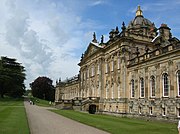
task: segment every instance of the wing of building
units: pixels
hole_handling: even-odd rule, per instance
[[[143,13],[139,5],[135,17],[126,27],[123,21],[120,32],[118,27],[109,32],[109,39],[105,44],[102,37],[100,42],[97,41],[95,33],[94,33],[92,42],[90,42],[86,50],[82,56],[79,64],[80,68],[79,74],[69,80],[57,82],[56,89],[56,106],[62,108],[72,108],[77,110],[88,111],[91,113],[100,112],[110,114],[114,114],[139,117],[152,118],[170,120],[176,120],[180,115],[180,40],[172,36],[170,29],[166,24],[162,24],[159,29],[148,19],[144,18]]]

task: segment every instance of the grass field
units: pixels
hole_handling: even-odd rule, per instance
[[[0,99],[0,134],[30,134],[29,127],[28,128],[28,123],[24,106],[23,101],[23,99],[19,99],[3,98],[5,99]]]
[[[50,110],[56,113],[72,119],[88,125],[93,126],[100,129],[110,132],[112,134],[177,134],[177,128],[176,124],[159,122],[157,121],[151,122],[153,121],[148,121],[135,119],[125,118],[111,116],[105,115],[100,115],[84,113],[68,110]]]

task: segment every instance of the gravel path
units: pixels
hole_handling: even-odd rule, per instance
[[[35,105],[31,105],[27,102],[24,102],[28,119],[31,134],[108,134],[108,133],[92,127],[88,126],[72,120],[64,117],[60,115],[54,113],[47,110],[47,108],[41,107]]]

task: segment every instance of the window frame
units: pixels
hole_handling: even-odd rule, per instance
[[[139,115],[143,114],[142,113],[142,107],[139,106],[138,111]]]
[[[149,114],[152,115],[153,115],[153,108],[151,107],[149,107]]]
[[[135,96],[135,86],[134,79],[132,79],[131,82],[131,98],[134,98]]]
[[[112,60],[111,63],[111,72],[115,71],[114,70],[114,60]]]
[[[150,86],[151,98],[154,98],[156,95],[155,90],[156,92],[156,83],[155,76],[153,74],[150,78]]]
[[[162,109],[162,116],[166,116],[166,108],[164,106]]]
[[[95,67],[96,66],[92,65],[91,70],[91,75],[92,77],[95,76]]]
[[[180,70],[178,70],[176,74],[177,80],[177,89],[178,97],[180,97]]]
[[[105,72],[107,75],[108,71],[108,62],[106,62],[105,65]]]
[[[169,92],[170,84],[169,80],[168,75],[167,73],[163,73],[163,77],[162,75],[163,79],[163,97],[169,97]],[[167,92],[167,96],[166,94]],[[166,90],[168,91],[165,91]]]
[[[145,81],[144,81],[144,78],[142,77],[140,78],[140,98],[144,98],[145,97]],[[142,96],[142,93],[143,93],[143,96]],[[142,91],[143,91],[143,92]]]
[[[178,119],[180,116],[180,108],[176,108],[177,113],[176,111],[177,115]]]

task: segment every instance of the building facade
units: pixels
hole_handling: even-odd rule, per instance
[[[120,32],[118,27],[109,32],[109,40],[105,43],[102,35],[100,43],[97,40],[94,32],[92,43],[91,41],[87,49],[82,56],[79,64],[80,68],[79,74],[75,82],[57,82],[56,89],[56,105],[62,105],[65,101],[69,101],[72,105],[72,108],[91,112],[89,113],[99,112],[127,116],[151,118],[155,118],[169,120],[177,120],[180,116],[180,40],[172,36],[170,29],[166,24],[161,24],[160,28],[156,28],[155,24],[143,17],[143,12],[138,5],[135,18],[127,26],[123,23]]]

